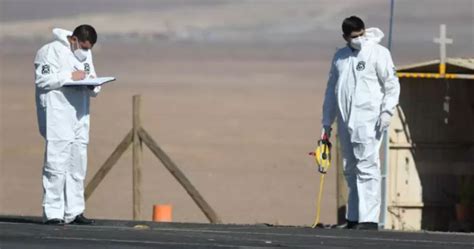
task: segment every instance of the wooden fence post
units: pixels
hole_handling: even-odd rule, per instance
[[[141,163],[142,145],[140,137],[138,133],[141,126],[140,112],[141,106],[141,95],[134,95],[133,98],[133,219],[136,220],[140,219],[141,215],[141,189],[140,191],[141,183]]]
[[[101,167],[88,184],[85,191],[85,199],[88,199],[96,188],[105,177],[121,156],[132,143],[133,150],[133,197],[133,220],[139,220],[141,216],[141,172],[142,150],[142,143],[144,142],[170,172],[174,176],[187,192],[202,211],[211,223],[223,223],[215,212],[194,187],[182,172],[142,127],[140,114],[141,104],[141,99],[140,95],[133,95],[133,127]]]
[[[89,198],[100,183],[125,152],[128,148],[132,142],[133,130],[130,130],[129,132],[113,152],[100,168],[86,187],[85,192],[85,201]]]
[[[211,223],[218,224],[222,223],[222,222],[216,213],[211,207],[204,199],[197,190],[187,178],[184,174],[176,165],[158,145],[146,131],[140,127],[139,134],[141,138],[152,152],[162,163],[175,178],[182,186],[202,211]]]
[[[337,223],[342,224],[346,222],[346,214],[348,194],[343,165],[342,148],[339,134],[338,131],[337,121],[335,127],[333,134],[335,134],[335,142],[336,146],[334,151],[336,156],[335,158],[336,174],[337,174],[336,178],[337,208]]]

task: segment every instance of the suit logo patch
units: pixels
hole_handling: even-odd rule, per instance
[[[365,69],[365,63],[364,61],[360,61],[360,63],[359,61],[356,67],[357,71],[361,71]]]
[[[42,71],[41,71],[43,75],[46,74],[50,74],[50,66],[48,65],[43,65],[42,67]]]
[[[90,65],[88,63],[84,63],[84,71],[88,74],[90,74]]]

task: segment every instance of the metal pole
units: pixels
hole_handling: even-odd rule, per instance
[[[394,6],[394,0],[389,0],[391,1],[390,8],[390,15],[389,28],[388,45],[388,49],[391,50],[392,44],[392,40],[393,24]]]
[[[382,151],[383,149],[383,160],[381,172],[381,200],[380,215],[380,219],[379,226],[384,229],[386,221],[387,201],[388,197],[387,189],[388,175],[389,153],[389,135],[388,137],[389,128],[384,131],[382,145],[383,143]],[[388,44],[388,48],[391,52],[392,44],[393,20],[394,10],[394,0],[390,0],[390,18],[389,29]]]

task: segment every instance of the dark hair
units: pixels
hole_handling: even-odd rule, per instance
[[[357,32],[362,30],[365,29],[365,25],[364,23],[359,17],[355,16],[351,16],[343,20],[342,26],[343,34],[347,36],[351,34],[353,31]]]
[[[97,34],[95,30],[92,26],[85,24],[84,24],[75,28],[73,32],[73,36],[77,37],[79,41],[83,42],[88,41],[93,45],[96,43],[97,39]]]

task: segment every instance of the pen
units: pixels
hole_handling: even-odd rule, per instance
[[[89,72],[85,71],[87,78],[91,77],[90,76]],[[73,68],[77,71],[81,70],[76,66],[73,66]]]

